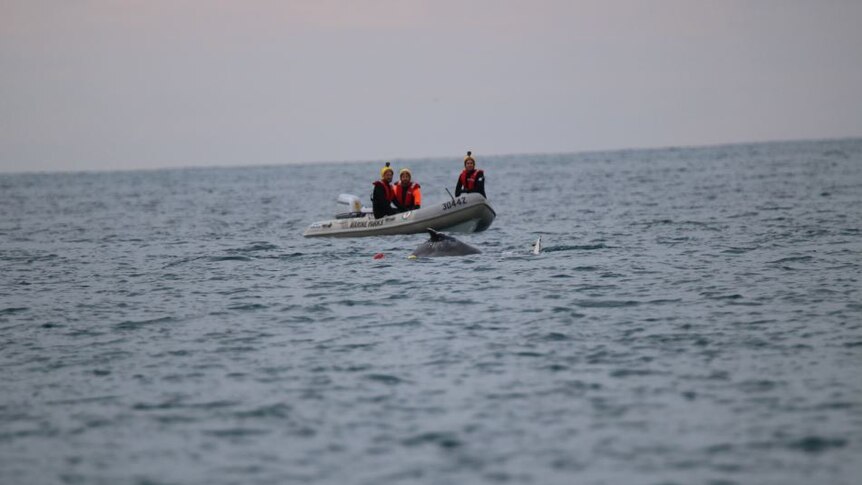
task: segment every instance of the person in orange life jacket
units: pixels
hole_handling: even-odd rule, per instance
[[[394,172],[388,161],[385,166],[380,170],[381,179],[373,182],[374,188],[371,198],[373,205],[373,212],[376,219],[389,215],[398,214],[398,210],[392,206],[394,199],[394,192],[391,183]]]
[[[471,151],[467,151],[467,155],[464,159],[464,165],[465,169],[460,174],[455,190],[455,196],[458,196],[462,193],[479,193],[484,197],[486,197],[484,185],[485,180],[484,171],[475,169],[475,161],[471,155]]]
[[[402,211],[407,211],[419,209],[421,205],[421,193],[419,184],[411,182],[412,175],[409,169],[405,168],[399,171],[400,180],[394,184],[394,204]]]

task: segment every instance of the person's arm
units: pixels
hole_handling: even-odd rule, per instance
[[[375,219],[382,217],[386,214],[386,206],[390,205],[386,201],[384,189],[378,185],[374,185],[374,188],[371,199],[372,199],[372,203],[373,211]]]
[[[417,184],[414,190],[413,195],[414,208],[419,209],[421,205],[421,193],[420,188]]]
[[[462,186],[460,178],[460,176],[456,185],[455,191],[455,195],[456,197],[460,195],[462,191]]]
[[[483,197],[487,198],[486,194],[485,193],[485,187],[484,185],[485,181],[485,177],[484,172],[481,172],[477,178],[476,183],[476,192],[480,193]]]

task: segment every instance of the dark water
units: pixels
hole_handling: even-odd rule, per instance
[[[479,158],[498,217],[489,232],[459,237],[484,251],[477,257],[411,261],[405,258],[425,236],[305,241],[303,227],[334,212],[339,191],[367,196],[379,163],[111,173],[0,176],[0,484],[96,483],[305,483],[766,484],[859,483],[862,463],[862,139],[566,155]],[[460,161],[411,161],[427,202],[444,199],[443,187],[454,185]],[[530,244],[542,234],[546,250],[530,256]]]

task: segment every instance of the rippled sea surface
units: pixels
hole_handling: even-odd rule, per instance
[[[852,484],[862,473],[862,139],[579,154],[478,158],[498,218],[487,232],[456,236],[484,251],[476,257],[407,260],[424,235],[338,240],[301,238],[303,228],[338,211],[334,198],[340,192],[358,193],[366,201],[380,163],[94,173],[0,175],[0,482],[7,484],[93,483],[187,484],[395,484],[508,483],[563,484]],[[459,173],[460,159],[409,162],[427,204],[443,200]],[[530,245],[541,234],[546,250],[531,256]]]

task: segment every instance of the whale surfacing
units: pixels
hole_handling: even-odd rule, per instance
[[[430,235],[430,239],[417,247],[409,257],[430,257],[459,256],[482,253],[479,249],[461,242],[454,238],[427,227],[427,230]]]

